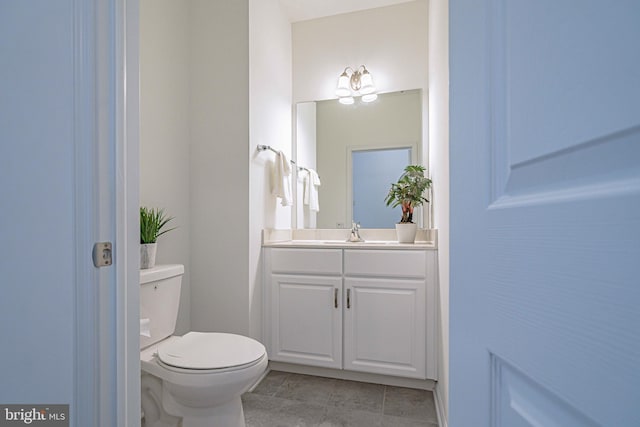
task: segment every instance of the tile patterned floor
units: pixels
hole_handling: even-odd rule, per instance
[[[295,374],[271,371],[252,393],[245,393],[242,398],[247,427],[423,427],[437,427],[435,406],[432,392],[428,391]]]

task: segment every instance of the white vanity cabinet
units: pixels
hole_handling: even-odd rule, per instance
[[[332,368],[342,368],[342,251],[338,249],[312,249],[300,250],[275,248],[265,250],[265,265],[269,266],[265,282],[268,299],[265,309],[265,321],[268,352],[271,360]]]
[[[420,379],[436,379],[435,325],[436,317],[435,290],[435,251],[424,249],[348,249],[288,248],[264,247],[265,273],[265,326],[264,335],[270,359],[274,361]]]
[[[396,250],[344,250],[344,290],[347,304],[344,308],[344,338],[343,365],[344,369],[414,378],[426,378],[426,316],[427,310],[426,251]]]

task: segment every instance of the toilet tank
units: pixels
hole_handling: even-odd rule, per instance
[[[140,270],[140,320],[149,319],[150,337],[140,335],[140,349],[144,348],[158,342],[174,333],[180,300],[181,281],[185,266],[177,264],[159,265],[152,268]]]

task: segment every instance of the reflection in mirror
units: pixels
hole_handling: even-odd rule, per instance
[[[349,228],[352,220],[360,222],[363,228],[393,228],[402,215],[386,205],[384,201],[391,183],[398,179],[406,165],[419,163],[422,137],[422,95],[420,89],[380,94],[375,102],[344,105],[335,100],[300,103],[296,105],[296,158],[299,165],[315,169],[320,176],[321,184],[318,188],[319,211],[315,212],[303,203],[304,197],[303,185],[304,173],[300,174],[296,183],[297,192],[296,220],[297,228]],[[360,191],[366,191],[366,208],[361,203]],[[373,176],[378,181],[374,190]],[[422,219],[420,213],[417,218]]]
[[[395,182],[398,177],[398,171],[402,171],[411,161],[412,147],[405,148],[355,149],[351,151],[352,200],[353,212],[352,217],[364,228],[388,228],[390,224],[396,223],[402,214],[401,207],[380,209],[380,195],[388,193],[391,182]]]

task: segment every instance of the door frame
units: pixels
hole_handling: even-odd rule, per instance
[[[140,25],[139,12],[139,0],[114,0],[116,11],[115,27],[116,31],[116,83],[116,126],[117,130],[116,145],[116,234],[116,240],[120,242],[123,249],[117,259],[118,264],[116,289],[118,294],[116,315],[117,343],[122,354],[118,354],[117,377],[117,403],[118,425],[139,425],[141,418],[140,389],[140,348],[139,309],[140,305],[139,270],[139,209],[140,205],[139,188],[139,127],[140,123],[139,102],[139,29]]]
[[[139,0],[73,1],[74,103],[74,183],[75,259],[74,394],[71,412],[72,425],[83,426],[140,425],[140,403],[139,320],[139,242],[138,238],[139,216],[139,76]],[[113,242],[113,265],[96,269],[90,259],[94,243],[104,241]]]

